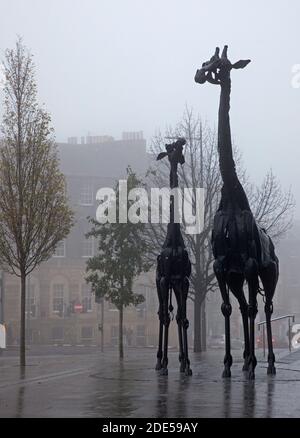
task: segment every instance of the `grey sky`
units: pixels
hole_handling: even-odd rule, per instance
[[[194,82],[195,69],[211,56],[216,45],[229,44],[229,59],[251,58],[252,62],[243,70],[233,72],[231,121],[234,139],[243,152],[245,162],[252,180],[260,180],[270,166],[279,177],[286,188],[291,185],[300,205],[299,179],[300,90],[291,87],[292,66],[300,63],[300,0],[279,1],[273,0],[229,1],[171,0],[0,0],[0,48],[2,57],[5,48],[14,46],[17,33],[23,37],[25,43],[33,52],[37,68],[39,96],[52,116],[58,142],[65,141],[68,136],[93,134],[120,136],[123,130],[143,130],[148,142],[157,130],[176,123],[180,118],[186,104],[191,106],[212,124],[216,124],[219,88],[211,85],[200,86]]]

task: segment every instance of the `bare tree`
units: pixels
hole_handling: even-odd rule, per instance
[[[150,150],[153,160],[147,175],[148,187],[166,187],[168,175],[168,162],[163,160],[156,162],[154,161],[158,153],[164,150],[164,144],[168,142],[168,138],[185,137],[187,141],[185,149],[185,164],[179,170],[180,181],[183,186],[192,188],[203,187],[205,191],[204,212],[204,227],[202,233],[193,235],[185,233],[183,224],[183,232],[186,245],[189,251],[193,267],[191,277],[190,298],[194,303],[194,351],[202,351],[206,349],[206,333],[205,300],[207,294],[216,289],[216,282],[212,267],[213,257],[210,240],[214,214],[218,207],[222,182],[219,168],[216,132],[207,123],[203,123],[199,117],[195,117],[192,110],[186,108],[181,122],[174,129],[168,128],[164,136],[160,133],[153,139]],[[235,146],[234,154],[240,180],[242,181],[250,200],[254,214],[260,225],[266,228],[272,237],[279,238],[287,231],[291,224],[291,215],[294,205],[293,197],[290,190],[284,193],[278,180],[271,170],[266,176],[261,186],[257,187],[250,183],[243,166],[240,151]],[[146,229],[146,239],[148,240],[149,256],[154,262],[164,240],[167,226],[161,224],[150,224]]]
[[[20,277],[21,281],[20,365],[25,367],[25,313],[26,291],[26,277],[38,265],[50,257],[58,243],[67,236],[73,223],[73,213],[70,209],[66,197],[65,178],[59,170],[59,165],[56,148],[53,139],[53,132],[50,126],[50,115],[37,104],[37,87],[34,76],[34,67],[32,55],[27,52],[20,38],[18,38],[15,49],[6,51],[5,60],[3,64],[5,76],[4,99],[4,116],[1,128],[3,136],[0,151],[0,262],[5,270]]]
[[[291,227],[293,222],[293,211],[295,203],[290,187],[287,191],[283,191],[280,182],[271,169],[270,169],[259,187],[252,184],[248,184],[247,193],[252,210],[255,217],[261,227],[265,228],[268,233],[275,242],[281,239]]]

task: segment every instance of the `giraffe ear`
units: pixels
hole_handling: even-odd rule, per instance
[[[251,61],[252,60],[239,60],[239,61],[233,64],[232,67],[232,68],[239,69],[245,68]]]
[[[162,159],[168,155],[167,152],[163,152],[159,153],[159,155],[157,156],[157,160],[161,160]]]

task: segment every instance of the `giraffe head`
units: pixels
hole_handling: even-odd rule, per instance
[[[202,68],[197,70],[195,77],[195,82],[202,84],[206,82],[206,81],[215,84],[221,85],[223,81],[229,78],[231,69],[240,69],[246,67],[250,60],[241,60],[233,64],[230,61],[227,56],[227,50],[229,46],[225,45],[222,53],[220,58],[219,54],[220,50],[219,47],[216,48],[215,53],[210,59],[202,64]]]
[[[186,142],[185,138],[177,138],[179,139],[175,142],[170,144],[165,144],[166,152],[162,152],[157,156],[157,160],[160,160],[165,157],[168,156],[170,162],[176,162],[182,164],[185,162],[183,152],[183,147],[186,143]]]

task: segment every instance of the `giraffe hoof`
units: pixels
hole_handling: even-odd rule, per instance
[[[276,375],[276,369],[274,365],[269,365],[267,369],[267,375]]]
[[[189,368],[188,367],[185,371],[185,375],[187,376],[191,376],[192,374],[192,370]]]
[[[231,376],[231,370],[229,368],[225,368],[222,374],[222,378],[230,378]]]
[[[161,368],[160,373],[161,376],[167,376],[168,374],[168,369],[166,368]]]

